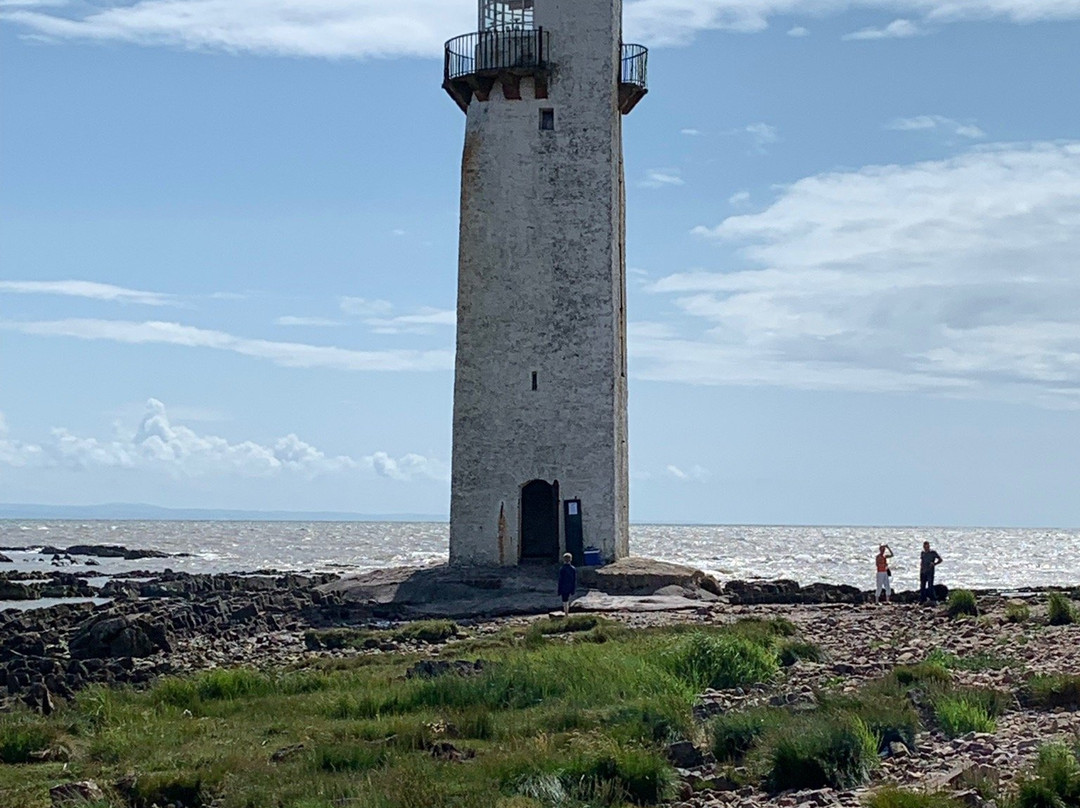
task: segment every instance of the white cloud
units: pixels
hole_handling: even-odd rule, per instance
[[[130,344],[164,344],[227,351],[272,362],[280,366],[298,368],[322,368],[353,371],[430,371],[451,369],[454,356],[450,350],[399,350],[363,351],[336,347],[242,338],[227,333],[166,322],[139,322],[89,319],[68,319],[56,321],[35,321],[27,322],[0,320],[0,328],[30,335],[68,337],[89,340],[102,340]]]
[[[357,297],[342,297],[339,301],[340,308],[347,315],[359,317],[386,316],[392,312],[393,306],[390,302],[383,300],[373,300]]]
[[[802,38],[810,35],[810,31],[806,27],[800,26],[795,26],[787,31],[787,35],[796,38]]]
[[[924,33],[918,25],[907,19],[898,19],[881,28],[865,28],[845,35],[841,38],[848,41],[865,40],[899,39],[913,37]]]
[[[290,327],[296,326],[303,327],[338,327],[344,325],[342,322],[327,318],[315,317],[283,316],[278,318],[274,321],[276,325]]]
[[[423,307],[415,313],[386,318],[368,318],[363,322],[376,333],[385,334],[402,334],[406,333],[421,334],[428,334],[441,327],[455,328],[456,324],[456,312],[452,310]]]
[[[394,314],[394,305],[384,300],[372,300],[355,297],[340,298],[340,304],[342,311],[351,316],[358,317],[372,332],[380,334],[430,334],[442,327],[456,327],[456,310],[423,307],[409,314]]]
[[[709,475],[708,470],[698,465],[693,466],[688,470],[684,470],[678,466],[668,464],[665,469],[665,473],[669,476],[681,481],[698,482],[705,480]]]
[[[728,199],[729,204],[735,207],[740,207],[745,205],[751,200],[751,194],[747,191],[743,190],[735,193]]]
[[[327,474],[368,472],[387,478],[404,481],[422,478],[443,480],[447,476],[444,463],[411,453],[395,460],[383,451],[358,460],[344,455],[330,456],[292,434],[265,445],[252,441],[231,442],[225,438],[200,434],[189,428],[173,423],[163,403],[151,398],[134,432],[119,431],[110,439],[78,436],[63,428],[53,429],[50,439],[39,445],[10,441],[0,431],[0,465],[19,467],[30,466],[84,470],[112,468],[164,473],[177,477],[233,476],[258,478],[289,474],[312,478]]]
[[[680,134],[687,136],[699,136],[703,134],[700,130],[693,128],[685,128],[680,130]]]
[[[365,458],[365,463],[379,476],[402,481],[407,481],[417,478],[427,478],[439,480],[449,480],[449,470],[444,463],[416,454],[408,454],[398,459],[394,459],[384,452],[377,452],[373,455]]]
[[[646,178],[638,183],[639,187],[650,188],[675,187],[681,186],[685,184],[678,169],[651,169],[646,172]]]
[[[766,153],[768,145],[775,143],[779,140],[779,132],[776,127],[765,123],[760,122],[747,125],[744,131],[751,136],[752,142],[755,152],[762,154]]]
[[[720,272],[692,272],[666,276],[650,288],[671,295],[686,316],[682,335],[631,331],[631,352],[638,377],[716,384],[776,385],[810,389],[934,391],[943,394],[1024,400],[1047,406],[1080,407],[1080,187],[1080,143],[982,146],[949,160],[873,167],[807,177],[784,189],[773,205],[760,213],[729,217],[717,226],[695,228],[697,234],[738,249],[749,268]]]
[[[89,299],[156,306],[177,305],[172,295],[128,289],[102,283],[74,280],[63,281],[0,281],[0,293],[32,294],[69,296]]]
[[[956,136],[972,139],[980,139],[986,136],[985,132],[974,124],[966,124],[944,116],[936,115],[925,115],[913,117],[895,119],[887,124],[885,128],[897,131],[917,131],[944,130]]]
[[[18,9],[4,14],[6,18],[52,38],[131,42],[144,45],[329,58],[358,58],[413,55],[432,56],[440,52],[443,40],[456,33],[463,33],[475,27],[475,5],[467,0],[397,0],[391,3],[380,0],[141,0],[124,6],[102,1],[80,5],[76,13],[65,15]]]
[[[326,58],[366,58],[408,56],[438,57],[446,38],[475,28],[475,0],[210,0],[140,0],[119,5],[109,0],[93,0],[49,12],[46,2],[3,0],[2,17],[48,38],[130,42],[142,45]],[[700,31],[756,32],[766,29],[773,17],[819,17],[854,10],[877,10],[910,15],[925,23],[940,24],[977,20],[1004,20],[1017,23],[1080,19],[1080,0],[631,0],[625,4],[625,28],[628,40],[645,42],[654,46],[684,44]]]

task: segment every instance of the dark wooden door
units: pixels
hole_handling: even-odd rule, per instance
[[[583,524],[581,506],[581,501],[576,499],[564,501],[564,529],[566,545],[566,552],[571,553],[573,557],[573,563],[578,566],[583,565],[584,561],[583,550],[584,552]]]
[[[526,561],[556,561],[559,556],[558,500],[557,487],[542,480],[533,480],[522,487],[521,500],[521,560]]]

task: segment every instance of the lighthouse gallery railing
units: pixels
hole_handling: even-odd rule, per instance
[[[447,42],[445,48],[444,79],[448,81],[471,75],[504,70],[531,70],[547,66],[550,47],[550,34],[542,29],[527,30],[509,30],[474,32],[456,37]],[[620,83],[647,88],[648,48],[641,45],[628,43],[621,45]]]
[[[643,89],[647,89],[648,50],[645,46],[637,44],[623,44],[621,50],[621,60],[620,83],[635,85]]]
[[[448,81],[471,75],[518,70],[526,72],[545,67],[548,59],[550,35],[542,29],[528,30],[506,30],[475,32],[456,37],[448,41],[445,48],[444,79]]]

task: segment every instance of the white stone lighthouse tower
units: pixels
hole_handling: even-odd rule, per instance
[[[622,0],[479,0],[479,30],[447,42],[444,87],[467,115],[462,174],[451,509],[450,559],[455,564],[510,565],[531,561],[556,561],[565,550],[581,562],[583,547],[595,546],[607,562],[628,554],[628,492],[624,200],[621,119],[646,94],[646,48],[621,43]]]

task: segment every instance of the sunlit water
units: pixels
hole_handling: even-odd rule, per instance
[[[917,587],[918,557],[922,542],[928,539],[944,558],[937,580],[948,585],[984,588],[1073,585],[1080,565],[1080,530],[969,528],[921,528],[634,525],[631,530],[632,553],[691,565],[715,574],[719,579],[790,578],[805,584],[820,581],[871,588],[877,545],[887,542],[894,551],[894,587]],[[133,571],[244,572],[266,569],[347,573],[391,566],[432,564],[447,559],[448,525],[444,523],[284,522],[56,521],[0,520],[0,549],[16,563],[0,565],[0,570],[49,571],[57,569],[98,577]],[[136,560],[96,559],[101,566],[51,566],[51,556],[3,549],[14,547],[67,546],[75,544],[108,544],[186,554],[191,557]]]

